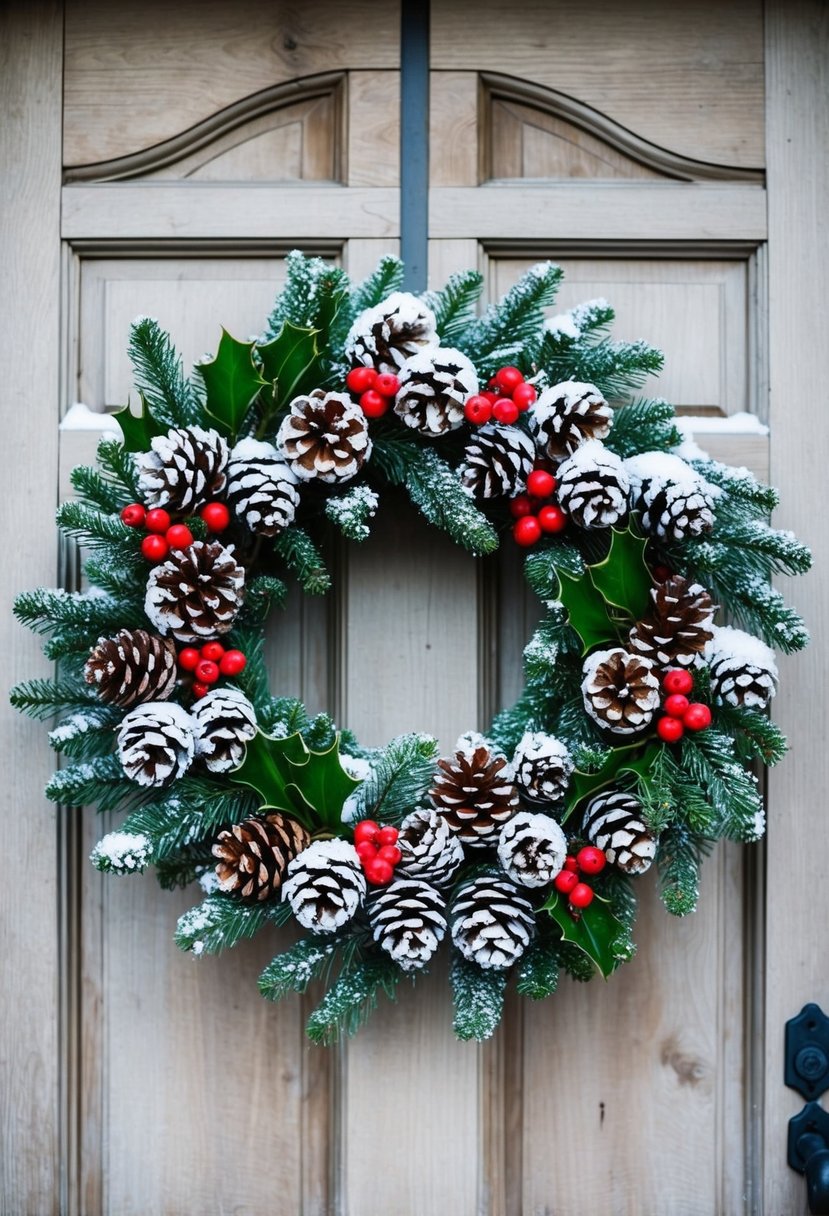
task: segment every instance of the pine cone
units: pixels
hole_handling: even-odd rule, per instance
[[[477,497],[490,498],[500,495],[514,496],[525,489],[526,481],[534,466],[535,450],[531,439],[517,427],[485,425],[477,429],[467,445],[459,472],[462,484]]]
[[[164,701],[175,691],[177,671],[177,656],[173,643],[141,629],[122,629],[112,638],[100,638],[91,652],[84,668],[85,681],[94,687],[104,702],[126,708],[149,700]]]
[[[172,550],[166,560],[153,568],[148,579],[144,608],[147,616],[160,632],[183,642],[201,641],[229,631],[241,606],[245,577],[244,569],[236,562],[232,546],[226,548],[217,541],[209,542],[196,541],[184,550]]]
[[[662,667],[690,667],[698,664],[706,645],[713,636],[712,621],[715,608],[709,594],[700,584],[692,582],[679,575],[673,575],[651,590],[653,610],[650,616],[635,623],[630,632],[630,648]]]
[[[352,363],[368,365],[384,373],[398,374],[408,358],[438,344],[434,313],[411,293],[395,292],[377,306],[367,309],[357,317],[346,338],[345,353]]]
[[[513,766],[517,783],[527,799],[534,802],[556,803],[564,798],[574,766],[574,762],[566,746],[559,740],[542,732],[526,732],[517,746],[513,759]]]
[[[712,639],[705,649],[705,660],[709,666],[712,694],[716,701],[736,707],[764,708],[775,694],[778,672],[773,651],[758,638],[741,630],[731,627],[714,628]]]
[[[549,885],[562,869],[567,855],[567,840],[559,824],[550,816],[536,813],[519,812],[501,829],[497,853],[499,861],[509,877],[521,886],[536,888]]]
[[[453,904],[451,915],[451,933],[454,944],[465,958],[483,968],[507,969],[524,953],[535,932],[535,923],[532,905],[518,887],[506,877],[482,876],[472,880],[461,888]]]
[[[583,830],[588,839],[597,847],[605,852],[608,862],[628,874],[641,874],[649,868],[655,856],[657,841],[642,819],[642,806],[636,797],[629,793],[617,790],[606,790],[593,797],[586,807]]]
[[[334,933],[353,917],[365,898],[366,884],[359,858],[352,845],[341,839],[315,841],[288,865],[288,876],[283,885],[283,898],[288,900],[296,918],[304,927],[316,933]]]
[[[528,413],[528,423],[540,452],[551,460],[560,461],[572,455],[582,443],[592,439],[602,439],[609,433],[612,421],[612,410],[598,389],[589,384],[570,381],[565,381],[542,391]]]
[[[228,446],[224,438],[214,429],[206,430],[200,427],[172,428],[167,434],[151,439],[151,452],[136,454],[136,461],[139,473],[139,487],[145,502],[152,507],[159,507],[178,513],[191,514],[222,491],[226,481],[225,471],[229,456]]]
[[[189,768],[194,756],[195,738],[194,724],[189,714],[178,704],[167,701],[146,703],[138,706],[125,715],[117,731],[117,747],[119,759],[126,774],[130,779],[143,786],[164,786],[181,777]]]
[[[370,455],[372,447],[366,415],[346,394],[316,389],[309,394],[297,397],[291,402],[290,410],[281,423],[277,437],[277,445],[300,480],[316,479],[325,483],[344,483],[354,478]]]
[[[274,537],[293,522],[299,499],[296,476],[273,445],[246,437],[233,449],[228,469],[227,502],[236,515],[250,531],[257,535]]]
[[[231,686],[212,689],[202,698],[194,703],[191,713],[196,728],[196,755],[200,757],[211,772],[223,773],[238,768],[244,760],[247,742],[255,737],[258,728],[254,707],[245,695],[238,689]]]
[[[212,855],[220,860],[215,869],[219,890],[238,896],[243,902],[252,903],[261,902],[274,896],[279,890],[289,863],[310,844],[310,835],[299,822],[278,812],[273,812],[264,818],[252,817],[221,832],[212,847]]]
[[[711,530],[714,522],[713,507],[715,491],[694,469],[677,455],[660,452],[648,452],[628,459],[625,463],[631,487],[631,505],[641,512],[642,527],[649,534],[671,541],[679,541]]]
[[[367,910],[375,942],[405,971],[419,969],[427,963],[438,948],[447,928],[445,900],[434,887],[423,881],[401,877],[369,900]]]
[[[409,359],[400,373],[400,387],[393,410],[407,426],[426,436],[440,435],[459,427],[464,419],[464,405],[469,396],[478,393],[478,380],[473,364],[463,353],[450,348],[438,348],[428,350]]]
[[[633,655],[620,648],[593,652],[584,662],[582,690],[586,712],[602,727],[616,734],[635,734],[648,726],[660,704],[660,688],[658,679],[653,673],[653,665],[648,659]]]
[[[597,440],[588,440],[578,448],[572,456],[560,464],[557,471],[557,494],[560,505],[578,526],[587,529],[612,527],[624,519],[628,512],[629,483],[622,460]]]
[[[403,855],[395,873],[408,878],[421,879],[437,887],[448,885],[464,859],[464,851],[459,839],[451,830],[444,817],[434,808],[418,808],[409,814],[401,824],[397,845]]]
[[[518,809],[518,792],[509,775],[502,772],[508,764],[503,756],[494,756],[486,746],[480,746],[469,755],[458,750],[453,759],[438,760],[439,773],[429,794],[450,829],[458,835],[463,844],[475,848],[494,844],[498,830]]]

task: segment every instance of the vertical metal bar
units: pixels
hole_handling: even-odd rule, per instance
[[[404,285],[407,290],[417,292],[425,291],[427,284],[428,242],[429,136],[429,0],[402,0],[401,19],[401,121],[400,126],[401,200],[400,209],[401,254],[406,270]]]

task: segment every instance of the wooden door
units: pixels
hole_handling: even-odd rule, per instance
[[[795,753],[771,785],[767,852],[719,851],[707,867],[700,913],[672,922],[650,894],[642,903],[638,957],[605,987],[568,985],[543,1005],[509,1009],[499,1036],[482,1048],[453,1041],[445,977],[437,973],[340,1049],[325,1052],[303,1042],[304,999],[272,1008],[257,996],[253,977],[276,946],[266,940],[199,963],[174,951],[171,926],[196,895],[159,892],[151,875],[121,883],[92,874],[85,858],[102,825],[67,809],[57,828],[39,793],[49,765],[41,732],[14,721],[8,736],[7,816],[14,816],[15,852],[0,896],[14,951],[5,1011],[4,1202],[10,1212],[425,1214],[799,1212],[804,1182],[785,1167],[785,1121],[800,1103],[782,1087],[782,1023],[807,1000],[828,1001],[822,925],[827,909],[818,850],[824,757],[817,733],[825,703],[820,599],[827,563],[798,592],[816,636],[811,660],[788,663],[776,711]],[[437,285],[454,269],[479,264],[493,299],[532,261],[553,257],[568,273],[561,307],[601,294],[618,306],[620,336],[642,335],[665,345],[669,364],[662,390],[693,418],[699,442],[715,454],[771,474],[784,493],[784,520],[827,556],[809,490],[821,484],[829,431],[820,407],[827,349],[809,329],[821,311],[816,199],[825,197],[825,16],[818,5],[684,0],[674,6],[518,3],[505,16],[496,0],[436,0],[431,13],[430,275]],[[139,312],[160,316],[190,360],[215,342],[219,322],[242,335],[259,329],[292,245],[339,261],[358,277],[398,243],[400,7],[361,0],[293,5],[146,2],[129,10],[89,0],[9,6],[3,79],[14,102],[2,136],[11,167],[4,230],[6,424],[14,458],[14,530],[3,589],[53,582],[57,564],[50,519],[57,479],[94,447],[94,433],[55,423],[75,399],[99,411],[126,395],[125,326]],[[333,710],[368,743],[407,729],[433,730],[446,743],[514,694],[533,610],[523,593],[514,552],[479,566],[389,503],[369,544],[345,554],[332,604],[291,604],[272,652],[274,685]],[[39,662],[18,628],[7,624],[10,680],[30,676]],[[745,412],[772,430],[747,429],[728,420]]]

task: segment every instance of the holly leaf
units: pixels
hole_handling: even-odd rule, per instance
[[[625,926],[610,910],[609,902],[600,896],[594,895],[593,901],[575,917],[571,913],[566,899],[557,891],[553,890],[541,910],[547,912],[560,927],[563,939],[571,943],[585,953],[603,977],[607,978],[630,954],[630,948],[626,947],[627,931]]]
[[[252,787],[260,796],[263,806],[293,813],[295,809],[288,792],[288,776],[290,771],[284,758],[275,745],[285,741],[272,739],[260,731],[247,743],[245,757],[241,765],[229,774],[231,781]],[[310,825],[303,819],[306,827]]]
[[[318,343],[318,330],[295,326],[291,321],[285,321],[279,333],[271,341],[256,348],[262,362],[263,374],[272,391],[273,403],[275,407],[286,405],[297,396],[318,387],[324,370]]]
[[[143,394],[139,394],[141,408],[138,414],[133,413],[128,404],[111,416],[119,423],[124,439],[123,447],[129,452],[145,452],[150,450],[152,438],[166,432],[167,428],[161,424],[153,417]]]
[[[601,562],[588,567],[590,578],[605,602],[621,610],[636,620],[644,616],[648,609],[651,580],[644,556],[647,541],[628,529],[613,529],[610,549],[606,558]]]
[[[361,783],[349,776],[343,768],[339,757],[339,735],[329,748],[321,752],[312,751],[303,744],[305,755],[303,760],[291,760],[294,782],[287,788],[292,795],[298,795],[314,813],[318,821],[337,836],[342,830],[342,809],[346,800]]]
[[[605,601],[597,591],[588,571],[575,578],[561,569],[555,569],[559,585],[559,597],[568,614],[569,623],[581,638],[583,655],[598,645],[617,640],[617,633],[608,613]]]
[[[224,328],[217,352],[212,360],[196,365],[204,381],[206,390],[205,409],[223,435],[233,440],[253,401],[266,383],[253,360],[253,349],[256,344],[237,341]]]
[[[561,822],[565,823],[584,801],[622,775],[628,772],[647,779],[660,750],[660,745],[649,744],[639,757],[633,754],[641,747],[641,741],[613,749],[599,769],[592,773],[587,773],[577,770],[573,774],[569,787]]]

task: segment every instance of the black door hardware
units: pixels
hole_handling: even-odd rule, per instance
[[[809,1101],[817,1099],[829,1086],[829,1019],[818,1005],[810,1003],[805,1005],[799,1014],[786,1023],[785,1050],[785,1084],[799,1092]]]

